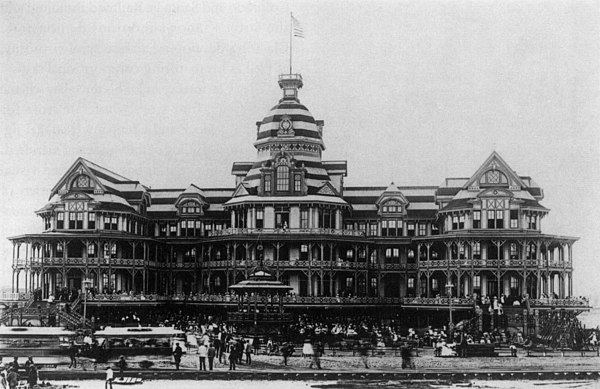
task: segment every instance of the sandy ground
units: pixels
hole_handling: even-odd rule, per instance
[[[526,356],[525,352],[521,350],[516,358],[502,352],[499,357],[459,358],[434,357],[432,349],[421,349],[418,357],[413,358],[416,369],[438,369],[443,370],[480,369],[484,372],[498,370],[520,370],[530,368],[554,370],[569,369],[590,367],[596,369],[600,368],[600,358],[590,353],[586,357],[579,356],[572,352],[562,358],[561,353],[554,353],[550,356]],[[237,370],[287,370],[292,371],[305,370],[309,368],[312,359],[295,355],[288,359],[288,366],[283,366],[283,357],[272,355],[252,355],[252,362],[249,367],[246,363],[237,366]],[[333,355],[329,352],[320,358],[322,368],[326,370],[347,371],[366,370],[363,362],[359,356],[354,356],[350,353]],[[395,356],[393,353],[381,356],[368,356],[369,370],[397,371],[402,369],[400,356]],[[153,362],[152,368],[174,369],[173,360],[166,357],[137,357],[128,359],[129,367],[139,369],[139,361],[144,360],[149,360]],[[182,356],[181,369],[198,369],[198,358],[196,354]],[[89,361],[81,361],[78,370],[94,370],[94,365]],[[228,364],[215,361],[214,370],[228,370]],[[102,371],[106,368],[107,364],[98,364],[95,368]],[[60,365],[57,369],[68,369],[67,365]]]

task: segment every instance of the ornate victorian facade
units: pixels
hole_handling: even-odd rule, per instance
[[[183,299],[200,304],[234,304],[226,294],[229,286],[245,279],[261,261],[279,280],[293,288],[293,294],[285,299],[289,305],[324,307],[385,306],[436,310],[448,303],[447,294],[451,291],[456,309],[472,309],[471,295],[505,296],[509,301],[529,297],[530,304],[541,308],[555,306],[580,308],[588,305],[573,298],[573,269],[572,246],[577,238],[543,234],[542,222],[549,210],[540,204],[544,193],[532,178],[519,175],[494,151],[470,178],[447,178],[441,185],[421,186],[346,187],[347,161],[324,161],[324,121],[316,120],[297,97],[303,82],[300,75],[280,75],[279,83],[284,96],[257,125],[256,161],[234,163],[235,188],[152,189],[79,157],[51,191],[49,203],[37,212],[44,223],[44,232],[13,237],[13,291],[22,293],[41,288],[44,299],[63,287],[80,289],[85,278],[99,291],[98,305],[137,301],[153,302]],[[120,295],[101,296],[108,291],[128,292]]]

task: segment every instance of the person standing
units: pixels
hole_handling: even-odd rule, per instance
[[[77,345],[73,344],[71,344],[68,350],[68,354],[70,359],[70,363],[69,368],[77,368],[77,361],[78,349]]]
[[[249,340],[247,340],[244,344],[244,351],[246,355],[246,363],[247,365],[251,365],[251,354],[252,350],[251,345]]]
[[[360,344],[360,357],[366,369],[370,368],[369,367],[368,363],[368,359],[369,353],[368,345],[366,342]]]
[[[13,367],[10,368],[7,378],[9,389],[16,389],[18,384],[18,374],[17,370]]]
[[[312,369],[313,363],[320,371],[321,367],[320,360],[321,351],[319,347],[315,347],[313,350],[311,362],[309,366],[310,369]]]
[[[24,365],[26,374],[28,376],[30,368],[34,363],[32,358],[33,357],[29,356],[27,361],[26,361]]]
[[[28,379],[29,388],[32,389],[36,386],[37,386],[38,378],[38,371],[35,365],[33,363],[29,366],[28,370],[27,381]]]
[[[203,343],[199,346],[198,352],[199,358],[199,370],[207,371],[206,370],[206,359],[208,354],[208,350],[207,346]]]
[[[218,357],[219,363],[222,363],[223,350],[223,346],[221,341],[220,336],[216,336],[214,340],[213,344],[215,351],[215,356]]]
[[[238,357],[237,353],[237,349],[235,346],[235,344],[232,344],[230,349],[229,358],[229,370],[235,370],[236,364]]]
[[[125,376],[124,375],[124,372],[127,367],[127,363],[125,359],[124,355],[121,355],[118,362],[119,372],[121,377]]]
[[[261,347],[261,341],[259,337],[257,336],[255,337],[254,337],[252,345],[254,350],[254,354],[257,355],[258,355]]]
[[[209,366],[209,370],[212,371],[213,369],[213,365],[214,359],[216,355],[216,350],[213,344],[214,343],[210,343],[209,347],[207,351],[208,362]]]
[[[281,353],[283,357],[283,361],[285,366],[287,366],[288,359],[292,354],[294,350],[291,344],[287,343],[282,344]]]
[[[112,382],[113,384],[114,377],[114,373],[110,366],[108,368],[107,366],[106,372],[105,389],[109,389],[108,388],[112,389],[113,387]]]
[[[183,353],[182,349],[179,344],[180,343],[176,343],[176,346],[173,352],[174,361],[175,361],[176,370],[179,370],[181,359]]]

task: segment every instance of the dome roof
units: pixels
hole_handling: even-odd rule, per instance
[[[319,144],[324,150],[321,131],[316,120],[308,109],[297,100],[284,100],[273,107],[260,123],[257,134],[257,144],[262,143],[268,140],[273,140],[277,139],[279,141],[288,140],[293,137],[294,141],[303,140]]]

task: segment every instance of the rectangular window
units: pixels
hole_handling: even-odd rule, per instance
[[[480,229],[481,227],[481,211],[473,211],[473,228],[476,229]]]
[[[398,259],[400,255],[400,253],[399,248],[393,248],[392,254],[394,259]]]
[[[389,220],[388,223],[388,236],[397,236],[397,232],[396,225],[397,225],[396,220]]]
[[[257,208],[256,211],[255,224],[256,228],[260,229],[264,228],[264,209],[262,208]]]
[[[171,223],[169,226],[170,237],[171,236],[175,236],[177,232],[177,227],[176,223]]]
[[[425,236],[426,234],[426,227],[427,227],[426,223],[419,223],[419,236]]]
[[[353,278],[351,277],[347,277],[346,280],[346,287],[347,289],[351,289],[353,286]]]
[[[475,242],[472,246],[473,255],[473,259],[481,259],[481,247],[479,242]]]
[[[496,211],[492,210],[488,210],[487,213],[487,228],[490,229],[494,229],[496,225],[496,221],[495,217]]]
[[[159,223],[159,235],[162,236],[166,236],[167,234],[167,225],[165,223],[161,223],[160,225]]]
[[[83,229],[83,216],[84,216],[83,212],[77,212],[76,215],[76,229]]]
[[[264,192],[266,193],[270,193],[271,191],[271,175],[265,175],[264,178]]]
[[[111,219],[111,229],[113,230],[117,230],[118,228],[118,217],[116,216],[112,216]]]
[[[437,224],[433,223],[431,228],[432,230],[432,235],[439,235],[439,228]]]
[[[390,259],[392,256],[392,250],[391,248],[387,248],[385,252],[385,255],[386,259]]]
[[[308,209],[301,209],[300,214],[300,228],[301,228],[305,229],[309,227],[308,224]]]
[[[88,247],[88,256],[95,256],[95,244],[89,244]]]
[[[504,220],[503,222],[504,211],[502,210],[497,210],[496,213],[496,227],[497,229],[501,229],[504,228]]]
[[[415,285],[415,278],[411,277],[409,277],[408,280],[407,285],[408,289],[414,289]]]
[[[76,213],[74,212],[69,212],[69,229],[75,229],[76,227]]]
[[[59,256],[63,256],[64,251],[63,249],[63,245],[60,243],[59,242],[56,246],[56,255]],[[58,274],[60,274],[59,272]]]
[[[517,244],[515,243],[510,243],[510,258],[513,259],[518,259],[518,253]]]
[[[377,236],[378,232],[378,228],[377,223],[370,223],[369,232],[369,236]]]
[[[353,250],[351,249],[347,249],[346,254],[346,258],[349,259],[353,258]]]
[[[56,228],[59,229],[64,229],[64,213],[62,212],[58,212],[57,215],[57,224]]]
[[[277,179],[276,183],[277,187],[276,188],[278,192],[288,192],[289,190],[290,184],[289,167],[285,166],[279,166],[276,171],[277,173]]]
[[[358,227],[359,231],[360,231],[364,234],[366,234],[366,223],[362,222],[359,222]]]
[[[94,213],[88,213],[88,229],[95,229],[96,227],[96,214]]]
[[[209,236],[209,235],[212,230],[212,224],[210,222],[206,222],[204,225],[204,236]]]
[[[436,292],[439,291],[438,279],[432,278],[431,281],[431,289]]]
[[[384,237],[388,236],[388,221],[386,220],[384,220],[380,223],[382,223],[381,231],[381,235]]]
[[[510,228],[514,229],[518,228],[518,210],[510,210]]]
[[[463,215],[462,214],[459,218],[458,223],[458,228],[460,229],[464,229],[465,216]]]
[[[452,230],[457,230],[458,228],[458,216],[453,216],[452,219]]]
[[[301,181],[301,176],[297,174],[297,175],[294,176],[294,190],[296,193],[300,193],[302,188],[301,184],[302,180]]]
[[[348,230],[352,230],[354,226],[353,223],[346,223],[345,225],[345,229]]]
[[[407,223],[407,232],[408,236],[415,236],[415,224],[413,223]]]

